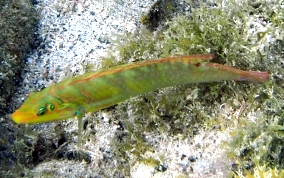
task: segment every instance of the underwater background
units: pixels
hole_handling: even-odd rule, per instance
[[[251,176],[258,177],[263,174],[267,177],[284,176],[283,127],[284,115],[284,47],[284,0],[262,0],[249,2],[242,0],[201,1],[183,0],[138,1],[134,0],[20,0],[2,0],[0,4],[0,126],[0,177],[247,177]],[[167,88],[148,93],[94,113],[87,113],[83,119],[82,148],[78,148],[78,127],[77,118],[47,123],[28,125],[15,124],[10,116],[25,100],[31,92],[39,91],[44,88],[58,82],[87,72],[131,62],[164,57],[207,53],[215,54],[214,62],[224,64],[244,70],[268,71],[270,79],[263,84],[231,81],[185,85]]]

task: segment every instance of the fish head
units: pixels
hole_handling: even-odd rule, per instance
[[[69,103],[68,100],[64,100],[58,97],[48,94],[48,92],[40,91],[42,92],[32,92],[28,97],[21,107],[14,112],[11,117],[13,121],[20,124],[31,123],[38,123],[47,122],[65,119],[73,117],[76,115],[77,108],[76,104],[72,103]]]

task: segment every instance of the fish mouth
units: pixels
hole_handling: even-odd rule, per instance
[[[12,119],[15,123],[20,124],[27,123],[31,123],[36,117],[31,116],[27,116],[27,115],[20,112],[21,111],[16,110],[11,116]]]
[[[12,120],[16,123],[19,124],[20,122],[21,124],[19,115],[18,111],[15,111],[11,116]]]

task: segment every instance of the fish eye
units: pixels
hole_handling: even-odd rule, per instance
[[[40,108],[37,113],[37,116],[41,116],[45,114],[47,111],[45,107],[40,107]]]

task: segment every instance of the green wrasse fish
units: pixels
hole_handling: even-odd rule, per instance
[[[184,84],[206,82],[211,82],[229,80],[259,82],[263,82],[267,80],[268,76],[268,72],[249,71],[245,71],[224,65],[209,62],[214,56],[210,54],[201,54],[197,55],[190,55],[186,56],[170,57],[153,60],[140,61],[94,72],[71,78],[48,87],[39,92],[31,93],[21,107],[12,114],[12,119],[17,123],[37,123],[53,121],[71,118],[75,116],[79,116],[87,112],[93,112],[111,106],[135,96],[166,87]]]

